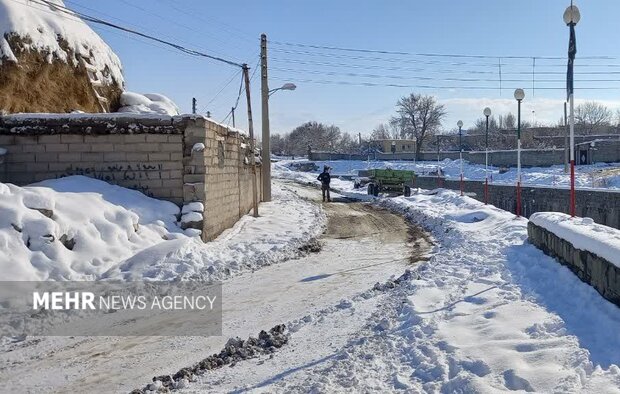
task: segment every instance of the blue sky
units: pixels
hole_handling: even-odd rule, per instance
[[[392,114],[398,98],[411,92],[435,95],[447,108],[444,129],[452,129],[458,119],[462,119],[467,127],[480,117],[485,106],[490,106],[495,114],[517,111],[512,95],[516,86],[526,89],[523,119],[547,123],[556,123],[562,114],[568,29],[562,22],[563,11],[571,3],[567,0],[369,1],[288,1],[112,0],[97,2],[89,0],[66,0],[68,7],[180,43],[188,47],[255,66],[258,59],[260,33],[267,33],[270,42],[270,88],[277,87],[288,80],[297,83],[298,90],[278,92],[270,99],[272,132],[286,132],[305,121],[313,120],[335,124],[345,131],[366,134]],[[217,121],[224,119],[236,99],[240,80],[235,69],[224,64],[193,57],[105,28],[93,26],[118,54],[123,62],[127,88],[140,93],[155,92],[166,94],[177,102],[185,113],[191,111],[191,97],[197,97],[199,111],[209,110]],[[578,48],[576,75],[577,99],[601,100],[613,109],[620,108],[620,49],[618,45],[620,2],[616,0],[577,1],[583,17],[576,29]],[[364,53],[291,46],[281,43],[292,43],[403,52],[408,55]],[[260,130],[260,85],[258,75],[252,85],[255,127]],[[491,58],[436,57],[412,54],[444,54],[485,55]],[[238,126],[246,127],[243,102],[237,112]],[[499,63],[502,63],[502,90],[499,89]],[[615,88],[610,90],[578,89],[592,87]],[[592,56],[607,56],[611,59],[586,59]],[[387,87],[389,83],[408,87]],[[359,84],[371,84],[380,86],[355,86]],[[532,77],[537,89],[532,91]],[[538,57],[534,68],[532,57]]]

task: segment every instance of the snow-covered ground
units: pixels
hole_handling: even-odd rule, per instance
[[[349,181],[335,179],[333,185],[343,195],[365,200],[400,214],[428,230],[436,242],[429,260],[410,265],[405,242],[367,236],[335,236],[324,244],[322,251],[295,260],[299,247],[325,230],[325,211],[306,199],[317,199],[317,192],[274,181],[274,202],[261,205],[261,218],[245,217],[215,242],[200,246],[176,227],[175,212],[148,205],[162,203],[100,182],[71,178],[30,187],[0,186],[1,218],[13,215],[13,221],[45,223],[22,228],[63,229],[101,227],[101,220],[119,237],[140,237],[126,252],[132,255],[110,266],[101,277],[126,278],[224,278],[224,336],[203,338],[33,338],[0,344],[0,377],[6,390],[125,391],[146,385],[150,376],[172,373],[220,350],[228,336],[245,337],[284,322],[290,333],[290,342],[271,356],[251,359],[201,375],[182,392],[262,391],[279,392],[494,392],[516,391],[620,393],[620,311],[566,268],[527,242],[527,220],[450,191],[418,191],[413,196],[375,199],[355,190]],[[295,172],[276,164],[272,173],[277,177],[303,183],[316,183],[316,174]],[[364,212],[356,211],[340,227],[355,232]],[[94,217],[92,224],[64,205],[77,199],[81,210]],[[145,229],[155,234],[161,231],[172,239],[155,241]],[[391,228],[391,221],[369,220],[380,228]],[[13,226],[0,229],[16,243]],[[42,213],[51,208],[54,213],[49,224]],[[325,207],[335,209],[346,204],[336,203]]]
[[[492,392],[511,391],[620,393],[620,309],[603,299],[593,288],[579,280],[572,272],[528,243],[526,230],[527,220],[452,192],[442,191],[421,192],[409,198],[375,199],[374,203],[396,210],[432,232],[437,242],[435,252],[429,261],[416,267],[413,275],[394,289],[367,297],[371,303],[355,298],[350,300],[351,307],[360,309],[360,313],[331,311],[298,327],[291,337],[290,348],[270,360],[254,363],[236,373],[239,389],[249,388],[279,392],[340,392],[363,391],[452,392]],[[274,170],[275,176],[313,183],[316,175],[291,172],[281,167]],[[338,181],[333,185],[346,195],[369,199],[365,194],[357,194],[348,182]],[[329,352],[321,339],[309,344],[307,338],[322,338],[337,332],[328,342],[337,344]],[[314,353],[316,357],[299,356],[299,351]]]
[[[348,161],[344,160],[332,161],[315,161],[316,165],[322,169],[324,165],[330,165],[333,176],[344,175],[356,175],[359,170],[383,168],[414,170],[420,175],[436,173],[438,164],[448,179],[460,179],[461,161],[446,159],[440,162],[434,161],[417,162],[405,161]],[[620,163],[605,164],[605,163],[590,165],[576,166],[576,186],[580,188],[599,188],[620,189]],[[522,180],[524,184],[554,186],[569,186],[570,178],[569,174],[565,174],[563,164],[549,167],[531,167],[522,169]],[[516,180],[516,168],[511,168],[503,174],[498,173],[500,168],[489,166],[489,182],[505,184],[514,184]],[[485,180],[485,166],[464,161],[463,166],[464,180]],[[277,164],[291,169],[296,163],[307,162],[306,158],[297,160],[282,160]]]
[[[177,224],[180,209],[172,203],[151,198],[141,193],[83,176],[73,176],[22,187],[0,183],[0,267],[4,280],[61,280],[138,279],[159,280],[197,278],[204,280],[218,280],[234,274],[297,256],[298,248],[321,233],[325,218],[319,208],[294,196],[290,191],[274,187],[274,202],[261,204],[261,218],[245,216],[235,226],[207,245],[196,237],[186,235]]]

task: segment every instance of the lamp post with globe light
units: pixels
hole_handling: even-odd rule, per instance
[[[576,51],[575,27],[580,20],[580,13],[578,8],[573,5],[571,0],[571,4],[564,12],[563,17],[564,23],[569,26],[570,32],[568,54],[567,87],[567,93],[569,105],[570,155],[570,212],[572,218],[576,215],[575,201],[575,166],[574,125],[574,103],[573,68]]]
[[[460,163],[460,186],[461,196],[465,195],[464,194],[464,186],[463,165],[463,159],[462,155],[463,151],[462,140],[462,129],[463,123],[460,119],[457,123],[457,125],[459,129],[459,141]]]
[[[515,89],[514,96],[518,103],[517,120],[517,185],[516,196],[517,194],[516,209],[516,215],[518,218],[521,214],[521,101],[525,98],[525,94],[523,89]]]
[[[486,123],[485,146],[485,181],[484,194],[485,204],[488,204],[488,142],[489,122],[489,118],[492,113],[490,108],[486,107],[483,111],[483,113],[486,118]]]

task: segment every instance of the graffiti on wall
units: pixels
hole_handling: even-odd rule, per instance
[[[149,190],[148,186],[142,185],[138,182],[142,181],[162,179],[163,164],[143,164],[139,163],[137,164],[117,164],[98,167],[85,167],[69,165],[59,177],[78,175],[86,176],[100,180],[113,183],[124,181],[125,182],[136,181],[136,183],[129,187],[152,197],[153,195]]]

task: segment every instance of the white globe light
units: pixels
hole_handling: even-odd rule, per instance
[[[489,115],[490,117],[492,113],[490,108],[488,107],[487,107],[483,110],[483,114],[488,117]]]
[[[514,95],[515,99],[519,101],[523,100],[525,97],[525,93],[523,89],[519,88],[515,90]]]
[[[571,23],[575,25],[580,21],[581,15],[580,17],[580,12],[577,6],[573,5],[570,5],[565,11],[563,17],[565,24],[570,25]]]
[[[457,125],[460,129],[463,125],[463,123],[460,119],[457,123]]]

